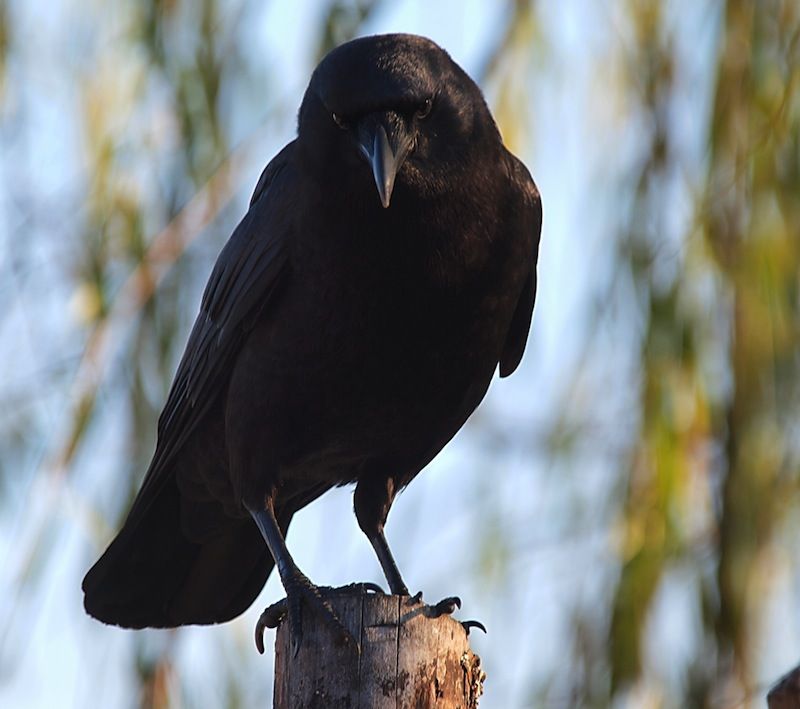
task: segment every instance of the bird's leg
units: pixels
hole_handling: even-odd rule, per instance
[[[265,628],[276,626],[284,615],[288,617],[292,641],[292,652],[296,657],[302,638],[302,606],[303,602],[317,610],[329,623],[345,642],[350,642],[357,645],[352,635],[344,626],[329,604],[322,596],[319,589],[300,571],[289,552],[275,516],[273,501],[271,497],[267,497],[264,509],[248,509],[264,538],[275,563],[283,586],[286,592],[286,600],[269,607],[262,614],[256,626],[256,642],[259,652],[263,652],[263,633]]]
[[[372,544],[390,587],[392,594],[407,596],[409,593],[389,548],[384,532],[384,526],[395,495],[395,487],[393,478],[372,477],[366,476],[359,480],[354,495],[354,509],[360,527]],[[455,596],[445,598],[433,605],[426,605],[426,616],[433,618],[452,614],[461,607],[461,599]],[[467,635],[472,627],[477,627],[486,632],[482,622],[469,620],[462,623]],[[407,599],[413,604],[422,602],[422,591]]]
[[[394,482],[392,478],[363,478],[358,482],[354,495],[354,508],[359,525],[371,543],[375,551],[389,585],[392,595],[408,595],[408,590],[390,550],[384,532],[384,526],[394,495]]]
[[[397,595],[409,595],[409,591],[404,582],[389,547],[384,532],[382,524],[378,529],[371,533],[367,534],[368,538],[374,549],[389,585],[392,594]]]

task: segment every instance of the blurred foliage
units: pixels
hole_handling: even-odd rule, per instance
[[[11,40],[10,33],[11,29],[8,17],[8,9],[6,0],[0,1],[0,102],[2,99],[5,81],[7,56],[9,45]]]
[[[800,238],[798,232],[800,201],[800,94],[796,91],[800,74],[800,6],[777,0],[763,3],[728,2],[720,35],[720,60],[709,134],[710,151],[706,184],[696,192],[695,220],[682,238],[685,245],[681,270],[666,288],[651,269],[668,206],[670,163],[677,154],[669,111],[673,77],[670,35],[664,31],[661,3],[632,3],[638,99],[654,128],[638,181],[629,230],[622,235],[623,251],[643,295],[647,321],[641,349],[641,431],[631,454],[623,518],[622,565],[615,595],[610,637],[611,695],[647,678],[643,645],[656,592],[672,568],[689,565],[695,570],[697,602],[705,624],[693,663],[686,667],[685,694],[675,705],[700,707],[739,704],[757,692],[753,638],[761,621],[772,547],[784,516],[797,503],[798,459],[793,423],[800,406]],[[719,389],[719,365],[707,366],[721,344],[708,336],[722,330],[728,384]],[[704,280],[712,284],[711,293],[698,294]],[[697,513],[709,517],[697,528]]]
[[[797,90],[800,80],[800,7],[795,3],[776,0],[757,10],[748,3],[730,3],[726,19],[727,41],[721,59],[712,129],[712,159],[705,236],[725,284],[730,323],[731,397],[716,410],[717,438],[724,443],[725,465],[719,525],[719,607],[715,625],[722,666],[745,691],[753,685],[753,657],[749,655],[750,636],[757,621],[770,542],[792,504],[797,502],[798,444],[789,435],[800,408],[800,207],[800,101]]]
[[[226,41],[240,30],[235,12],[225,22],[215,0],[191,4],[152,0],[129,4],[123,9],[123,35],[128,39],[115,64],[89,78],[84,85],[84,133],[92,182],[87,196],[88,212],[83,254],[77,276],[82,288],[93,292],[96,305],[83,314],[88,325],[98,331],[107,325],[113,298],[119,298],[119,272],[136,274],[133,291],[135,324],[130,334],[129,459],[126,499],[111,524],[114,529],[135,493],[152,447],[159,406],[170,380],[180,323],[171,298],[150,299],[158,277],[151,267],[149,250],[155,245],[145,230],[145,214],[163,224],[175,220],[187,195],[200,190],[231,151],[223,130],[224,108],[220,102],[220,85],[225,69],[236,62],[235,43]],[[138,156],[130,154],[125,137],[129,126],[123,118],[152,100],[152,85],[157,84],[162,94],[155,120],[168,121],[178,130],[174,139],[177,150],[150,151],[146,158],[156,164],[163,161],[166,180],[152,174],[161,189],[146,193],[131,173]],[[172,675],[171,643],[157,657],[147,653],[142,638],[137,636],[136,668],[141,684],[141,706],[169,707],[169,679]],[[67,469],[84,434],[96,399],[97,387],[90,387],[80,396],[76,425],[60,466]],[[147,377],[158,376],[157,397],[148,396]],[[169,278],[181,279],[182,264],[177,260]],[[149,135],[144,138],[157,143],[158,135]],[[127,75],[127,84],[118,82]]]
[[[316,58],[317,62],[332,49],[356,36],[360,28],[382,4],[379,0],[335,0],[328,4],[323,16],[321,36],[318,41],[318,47]]]
[[[529,100],[530,82],[535,74],[530,70],[537,54],[543,52],[545,39],[542,35],[534,4],[528,0],[513,0],[513,10],[509,12],[503,34],[491,52],[477,80],[491,92],[493,112],[506,144],[515,154],[525,154],[525,138],[532,130]]]
[[[714,95],[708,112],[694,106],[708,149],[698,176],[686,167],[675,105],[681,90],[678,57],[680,14],[669,2],[622,0],[612,4],[619,33],[614,50],[622,69],[609,79],[598,66],[598,85],[615,90],[621,118],[641,127],[637,158],[619,178],[614,199],[620,225],[607,249],[614,253],[610,285],[590,308],[603,315],[625,299],[631,336],[613,346],[634,348],[635,371],[625,385],[637,405],[608,481],[616,505],[604,519],[615,544],[598,576],[608,577],[606,593],[574,608],[563,667],[543,681],[533,672],[529,693],[535,705],[715,707],[747,704],[762,692],[757,655],[772,572],[785,524],[797,509],[800,462],[800,26],[800,5],[794,0],[736,1],[719,5]],[[206,277],[209,258],[194,253],[191,240],[206,226],[218,247],[228,235],[234,217],[224,211],[240,180],[230,110],[232,94],[253,91],[256,76],[266,104],[277,102],[277,92],[253,68],[242,41],[253,2],[145,0],[95,8],[112,46],[89,46],[75,66],[77,131],[86,183],[79,186],[79,232],[59,265],[69,286],[69,313],[79,324],[79,353],[36,381],[43,390],[70,391],[68,421],[55,427],[47,406],[18,409],[13,391],[2,408],[16,413],[0,419],[0,504],[23,505],[39,492],[39,475],[69,491],[96,428],[108,413],[114,381],[123,400],[124,494],[82,512],[86,532],[101,546],[126,512],[152,449],[155,425],[197,298],[184,287]],[[514,0],[479,73],[506,141],[515,152],[528,153],[540,119],[530,100],[538,73],[547,71],[551,47],[544,3]],[[137,635],[132,667],[142,707],[178,706],[184,693],[173,657],[177,631],[155,647]],[[476,563],[494,593],[501,593],[508,569],[525,550],[509,539],[487,475],[478,493],[487,503]],[[576,385],[553,407],[551,431],[535,441],[540,456],[568,460],[576,445],[600,449],[606,441],[571,415],[587,416],[587,400]],[[678,583],[687,588],[696,622],[688,655],[679,659],[652,656],[659,599]],[[16,140],[26,100],[10,77],[17,36],[12,3],[0,0],[0,108],[5,146]],[[315,58],[361,31],[385,4],[373,0],[323,2],[313,48]],[[14,607],[45,573],[55,526],[46,514],[23,544],[28,551],[14,574]],[[49,228],[50,207],[19,194],[7,178],[11,232]],[[605,317],[594,317],[586,328],[584,355],[570,376],[581,383],[592,357],[603,350]],[[223,666],[227,706],[246,705],[245,674],[233,660]],[[16,267],[31,246],[21,239],[8,248],[17,287],[26,276]],[[691,201],[693,217],[675,227],[676,194]],[[26,490],[12,472],[34,469]],[[493,440],[505,447],[512,436],[504,431]],[[561,237],[548,231],[545,194],[545,241]],[[46,430],[45,444],[29,431]],[[234,660],[243,649],[225,648]]]

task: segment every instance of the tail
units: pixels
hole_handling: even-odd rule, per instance
[[[90,615],[106,623],[129,628],[158,627],[174,627],[187,624],[207,624],[223,622],[238,616],[250,606],[263,587],[273,566],[273,561],[255,524],[250,518],[236,518],[226,515],[219,503],[190,501],[180,494],[174,475],[170,475],[157,490],[147,491],[154,496],[139,514],[130,516],[120,532],[83,580],[84,607]],[[281,526],[285,534],[292,514],[278,514]],[[197,519],[203,529],[198,534]]]

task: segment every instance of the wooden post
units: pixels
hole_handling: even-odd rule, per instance
[[[336,640],[330,627],[312,611],[303,615],[303,640],[296,657],[292,657],[288,623],[280,623],[275,642],[275,662],[274,709],[320,709],[324,708],[381,709],[390,707],[394,709],[473,709],[477,707],[485,675],[480,666],[480,658],[470,650],[466,631],[461,624],[448,615],[431,617],[430,606],[407,596],[388,596],[355,590],[344,595],[337,594],[326,596],[335,612],[361,645],[360,654],[351,646]]]
[[[800,665],[782,677],[772,688],[769,692],[767,698],[769,709],[795,709],[800,706]]]

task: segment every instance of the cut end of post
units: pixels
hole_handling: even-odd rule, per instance
[[[279,625],[276,641],[274,709],[281,709],[323,706],[366,706],[375,708],[424,707],[476,709],[485,678],[479,658],[469,647],[468,633],[462,624],[446,614],[433,617],[428,606],[418,598],[367,593],[362,589],[353,589],[346,592],[335,592],[325,596],[342,622],[359,642],[361,653],[353,653],[348,644],[342,644],[325,621],[311,613],[304,617],[303,641],[297,656],[293,658],[288,624]]]

